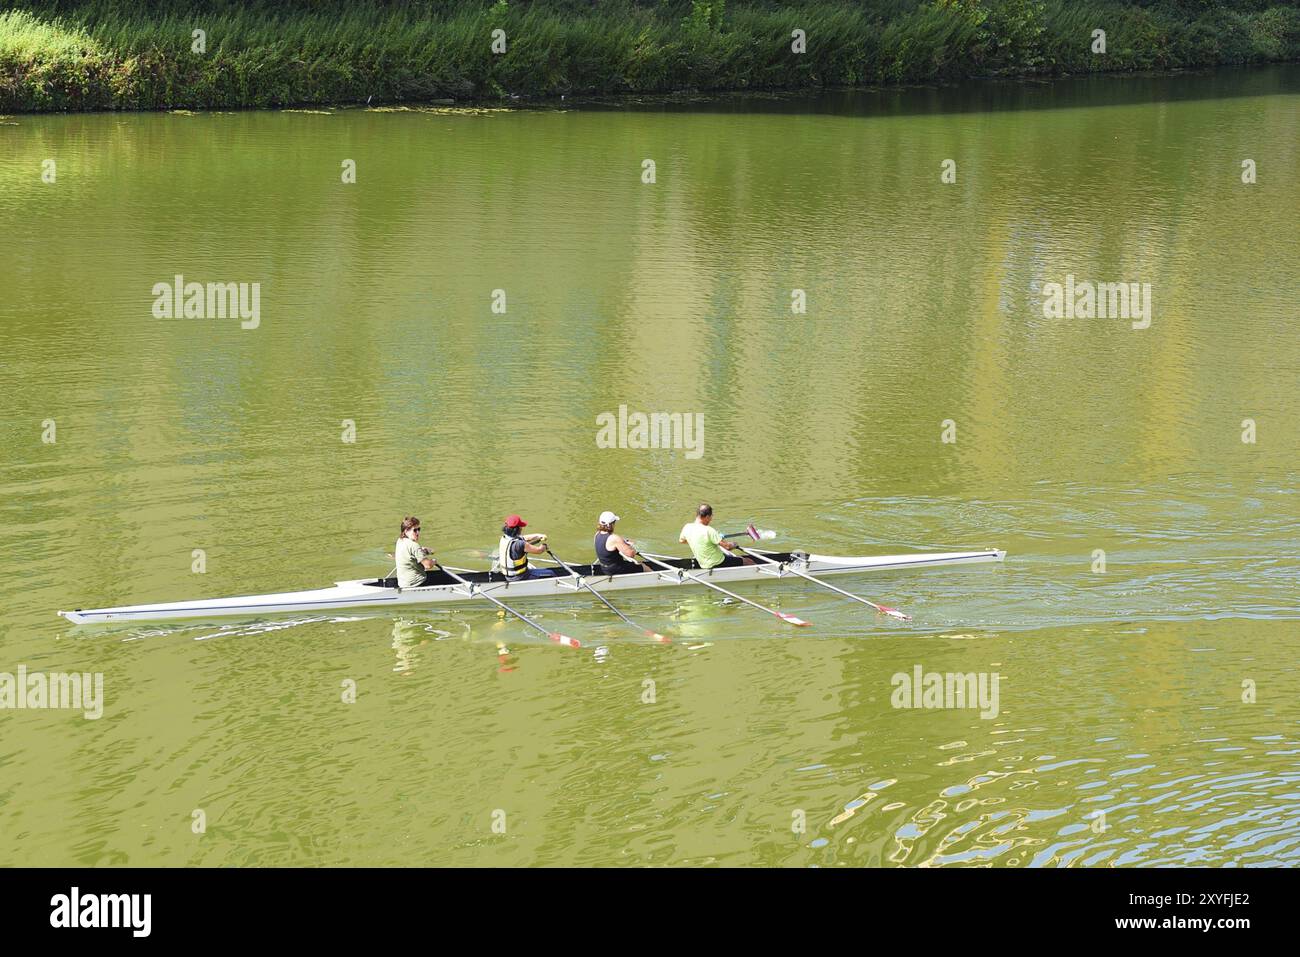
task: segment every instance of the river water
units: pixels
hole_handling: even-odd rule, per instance
[[[72,710],[0,710],[0,864],[173,865],[1280,865],[1300,860],[1298,379],[1300,67],[1118,77],[864,93],[573,104],[522,110],[393,109],[0,117],[0,671],[102,673],[103,717]],[[644,591],[615,599],[627,615],[676,639],[652,645],[582,596],[529,609],[585,646],[561,649],[486,608],[164,626],[70,627],[55,610],[307,588],[382,573],[402,515],[421,516],[425,543],[454,565],[481,566],[504,515],[518,511],[566,558],[586,561],[597,513],[612,508],[641,546],[675,552],[678,528],[705,499],[726,529],[757,521],[784,545],[844,556],[1003,547],[1006,563],[849,576],[835,581],[914,616],[895,622],[804,582],[741,587],[742,593],[814,622],[798,630],[705,591]],[[601,448],[596,418],[620,409],[703,417],[691,448]],[[1046,316],[1047,289],[1069,282],[1148,284],[1149,318]],[[998,698],[983,708],[896,708],[898,678],[917,671],[997,677]],[[157,318],[176,274],[186,282],[259,284],[255,318]]]

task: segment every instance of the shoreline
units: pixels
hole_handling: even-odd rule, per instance
[[[597,7],[575,0],[416,2],[412,0],[229,5],[213,0],[161,0],[127,12],[106,0],[19,2],[0,15],[0,113],[142,112],[440,105],[450,107],[543,106],[598,98],[625,104],[631,99],[901,89],[993,80],[1046,80],[1085,75],[1138,75],[1300,61],[1300,8],[1229,0],[1187,11],[1175,3],[1148,7],[1114,0],[975,0],[799,0],[779,8],[760,0],[619,0]]]
[[[1203,79],[1235,71],[1256,71],[1300,65],[1300,60],[1180,68],[1045,75],[971,77],[962,81],[941,81],[898,84],[762,90],[675,91],[663,93],[592,94],[521,97],[509,101],[432,99],[380,104],[356,102],[314,103],[289,103],[273,106],[191,108],[166,106],[146,109],[113,109],[0,111],[0,120],[23,117],[168,114],[183,116],[211,116],[261,112],[275,112],[326,115],[348,112],[444,114],[518,112],[681,110],[731,103],[743,105],[751,101],[794,104],[826,97],[901,96],[960,91],[970,94],[998,90],[1037,92],[1086,80],[1137,81],[1194,77]],[[1008,108],[991,103],[969,109]]]

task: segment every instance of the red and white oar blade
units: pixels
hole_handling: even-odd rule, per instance
[[[761,537],[759,530],[752,523],[747,526],[745,531],[753,541],[759,541]]]
[[[879,606],[880,611],[889,616],[900,620],[907,621],[912,620],[912,617],[894,608],[886,606]]]
[[[662,643],[671,643],[672,639],[665,635],[648,630],[645,631],[646,635],[656,641]]]
[[[811,626],[812,623],[799,618],[793,615],[780,612],[775,613],[783,620],[793,625],[803,627]]]
[[[554,641],[563,646],[575,648],[580,648],[581,644],[578,640],[564,635],[560,633],[549,633],[549,637]]]

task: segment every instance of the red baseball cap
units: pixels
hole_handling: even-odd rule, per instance
[[[504,523],[506,527],[526,527],[527,524],[519,515],[515,514],[506,518]]]

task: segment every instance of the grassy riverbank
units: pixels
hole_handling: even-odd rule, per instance
[[[1083,0],[800,0],[780,4],[750,0],[429,0],[425,2],[306,0],[236,3],[207,0],[123,3],[112,0],[19,1],[0,13],[0,111],[264,107],[276,105],[498,98],[585,93],[662,93],[685,90],[783,89],[956,79],[973,76],[1158,69],[1300,59],[1300,8],[1267,0],[1161,0],[1141,3]],[[794,29],[806,31],[806,53],[791,52]],[[505,30],[506,53],[491,51],[494,29]],[[1095,29],[1105,30],[1106,52],[1093,52]],[[202,50],[193,38],[195,30],[205,31]]]

